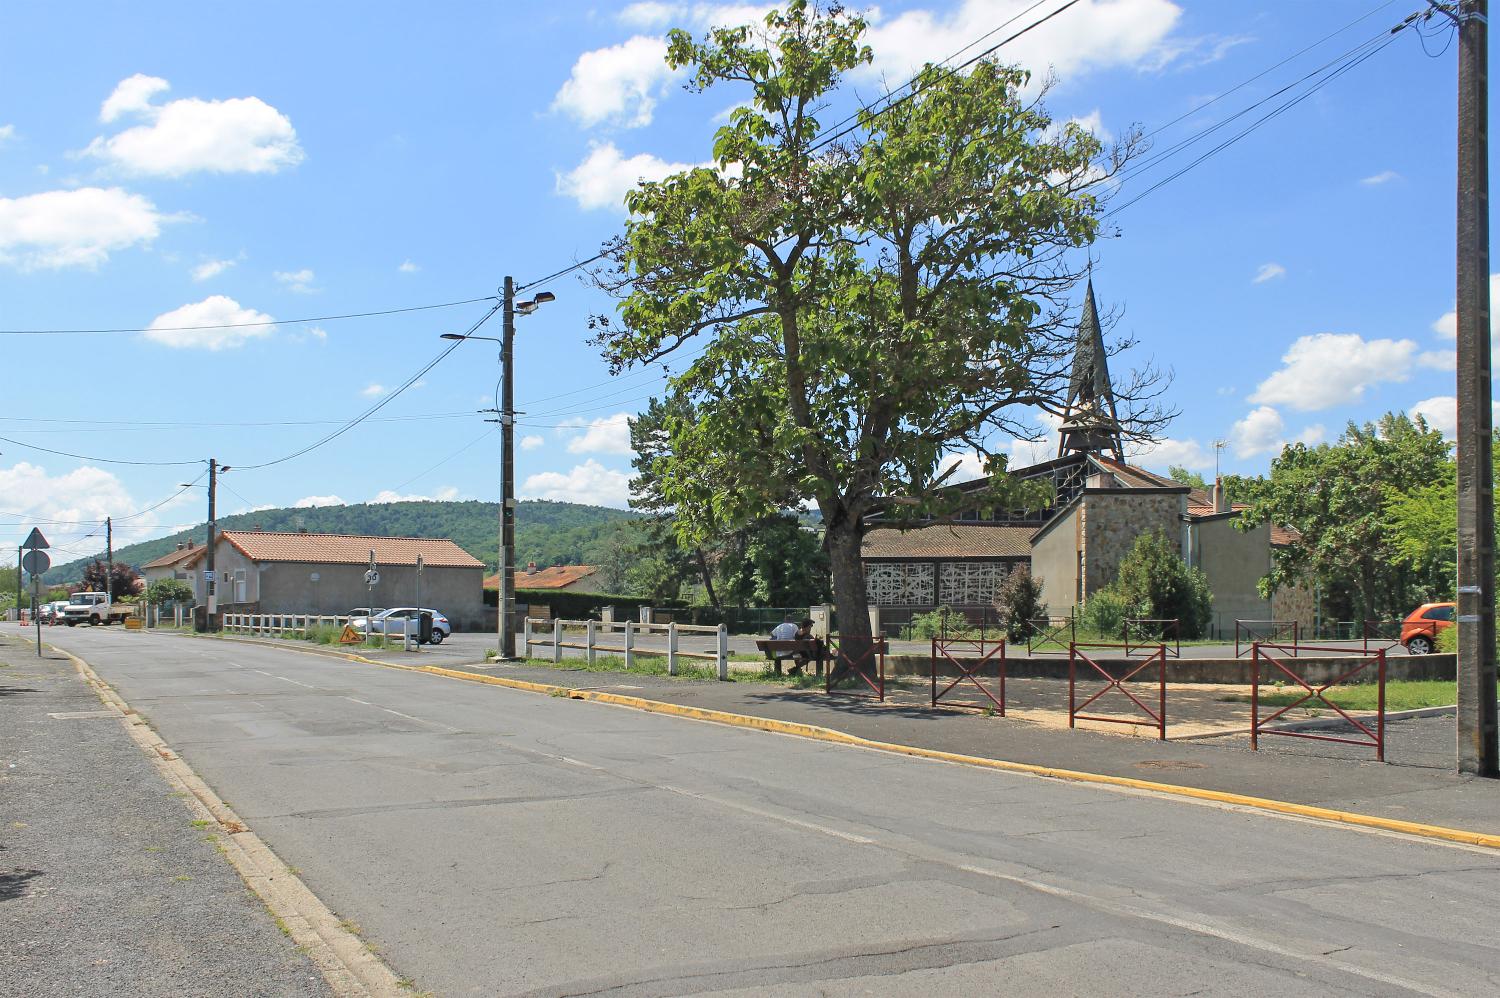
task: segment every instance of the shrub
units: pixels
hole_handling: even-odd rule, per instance
[[[1000,620],[1000,625],[1011,642],[1021,642],[1030,638],[1035,626],[1034,621],[1042,615],[1041,597],[1043,585],[1041,581],[1032,577],[1028,568],[1019,567],[1009,573],[1003,582],[996,596],[995,604]]]
[[[1080,623],[1084,631],[1095,637],[1116,640],[1123,635],[1124,620],[1128,617],[1153,616],[1148,603],[1143,610],[1141,605],[1133,602],[1124,594],[1117,583],[1094,593],[1083,607],[1080,617]]]
[[[1180,620],[1180,637],[1188,639],[1201,637],[1209,624],[1212,614],[1212,594],[1202,570],[1189,567],[1163,532],[1155,531],[1139,536],[1130,551],[1121,562],[1117,578],[1111,586],[1133,611],[1123,616],[1139,616]],[[1111,631],[1105,633],[1117,633],[1124,619]],[[1097,600],[1100,594],[1096,593],[1090,602]]]
[[[186,581],[175,579],[159,579],[149,584],[145,593],[146,600],[153,605],[159,605],[169,602],[192,602],[194,598],[194,590]]]
[[[912,639],[929,640],[936,637],[964,637],[971,636],[976,632],[970,626],[966,616],[961,612],[948,607],[940,607],[928,613],[913,615],[911,623]]]

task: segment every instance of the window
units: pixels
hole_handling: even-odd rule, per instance
[[[935,604],[934,565],[929,562],[875,562],[866,565],[866,577],[867,597],[873,606],[931,606]]]
[[[1453,621],[1455,617],[1455,607],[1451,605],[1445,606],[1436,606],[1429,609],[1423,613],[1422,619],[1441,621]]]
[[[948,606],[987,606],[993,603],[1000,586],[1008,574],[1010,565],[1003,562],[943,562],[940,567],[939,584],[939,603]]]

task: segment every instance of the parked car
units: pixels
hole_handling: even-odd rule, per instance
[[[377,612],[374,616],[364,616],[351,619],[349,625],[357,631],[393,635],[406,633],[411,620],[419,611],[414,607],[399,607]],[[441,644],[452,632],[452,627],[447,617],[439,612],[428,608],[421,608],[432,615],[432,625],[431,644]]]
[[[83,623],[94,625],[107,625],[117,622],[122,622],[134,612],[134,607],[128,604],[112,603],[108,594],[101,592],[78,592],[72,596],[62,612],[64,622],[71,627]]]
[[[347,614],[350,618],[363,617],[367,617],[384,612],[385,608],[354,607]]]
[[[1402,623],[1400,641],[1406,648],[1409,654],[1418,655],[1430,654],[1436,649],[1438,632],[1455,625],[1456,604],[1451,602],[1425,603],[1411,613]]]

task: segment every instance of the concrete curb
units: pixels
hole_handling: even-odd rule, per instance
[[[48,645],[67,657],[103,703],[119,712],[129,735],[144,750],[170,786],[182,797],[196,818],[217,824],[219,833],[214,840],[227,860],[293,940],[307,954],[334,993],[342,998],[395,998],[412,994],[408,986],[329,910],[303,882],[171,748],[83,659],[57,646]]]
[[[835,743],[890,753],[1066,781],[1124,788],[1385,832],[1500,850],[1500,835],[1425,824],[1227,792],[1145,780],[964,755],[896,743],[880,742],[819,726],[652,700],[632,696],[571,688],[437,667],[383,662],[348,653],[327,653],[310,649],[291,649],[375,666],[441,676],[563,698],[597,702],[649,712]]]

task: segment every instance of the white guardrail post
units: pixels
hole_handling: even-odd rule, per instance
[[[589,666],[595,665],[596,653],[595,649],[596,637],[596,621],[589,619],[586,624],[586,660]]]
[[[553,621],[553,637],[552,660],[555,663],[560,663],[562,659],[562,650],[563,622],[561,618],[555,618]]]
[[[677,656],[678,650],[678,636],[676,621],[668,623],[667,642],[668,675],[675,676],[678,672]]]
[[[717,634],[717,656],[718,678],[722,681],[727,681],[729,677],[728,658],[728,634],[727,625],[721,623],[718,627]]]
[[[630,670],[634,665],[634,631],[635,623],[626,619],[624,623],[624,647],[625,669]]]
[[[521,651],[521,658],[526,659],[531,658],[532,628],[532,621],[529,614],[523,619],[523,629]]]

